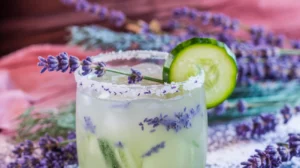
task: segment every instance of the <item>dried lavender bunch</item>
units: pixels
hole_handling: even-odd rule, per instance
[[[67,52],[63,52],[56,56],[48,55],[47,59],[40,56],[38,57],[39,61],[37,65],[41,67],[42,67],[41,72],[42,73],[44,73],[47,69],[49,72],[53,71],[57,71],[66,72],[68,69],[70,74],[71,73],[75,72],[81,65],[82,69],[82,73],[81,74],[85,76],[86,75],[93,73],[98,77],[102,77],[105,73],[106,71],[119,74],[128,76],[128,84],[134,84],[139,82],[143,79],[152,81],[160,83],[164,83],[161,79],[151,78],[153,77],[143,76],[138,70],[132,69],[131,68],[131,73],[124,72],[108,68],[107,68],[105,63],[103,62],[97,62],[93,61],[91,57],[87,57],[87,58],[81,61],[77,57],[73,56],[68,56]]]
[[[261,115],[258,117],[253,118],[251,122],[247,123],[241,123],[235,126],[236,134],[240,139],[246,139],[258,137],[271,131],[275,131],[276,127],[281,119],[282,119],[284,124],[286,124],[289,122],[293,115],[299,114],[300,108],[299,110],[299,106],[296,106],[293,110],[290,106],[286,105],[280,110],[281,114],[279,119],[276,115],[272,114]]]
[[[66,5],[73,6],[75,6],[77,11],[89,13],[94,15],[98,17],[100,21],[101,20],[104,21],[108,21],[112,23],[114,25],[118,27],[123,26],[126,22],[126,17],[124,13],[120,11],[116,10],[110,10],[107,8],[101,5],[95,3],[91,3],[86,0],[61,0],[62,3]]]
[[[300,134],[289,134],[289,137],[286,143],[278,143],[277,146],[268,145],[265,150],[255,150],[256,154],[251,156],[250,157],[246,162],[242,162],[241,165],[245,168],[274,168],[278,167],[283,163],[289,161],[294,157],[300,157]]]
[[[15,161],[12,162],[7,165],[7,168],[30,167],[46,167],[50,168],[63,167],[68,165],[72,165],[77,164],[77,157],[76,142],[75,140],[76,136],[74,132],[69,132],[66,140],[61,137],[55,138],[51,137],[48,135],[42,136],[36,146],[32,141],[28,140],[16,146],[12,152],[16,157]]]

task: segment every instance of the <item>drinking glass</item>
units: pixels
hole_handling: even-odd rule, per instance
[[[77,85],[76,114],[76,122],[77,144],[79,163],[80,168],[205,168],[207,145],[207,117],[205,101],[204,80],[204,75],[203,71],[197,76],[191,77],[187,81],[167,83],[161,84],[144,80],[137,84],[128,84],[127,76],[107,72],[103,77],[99,78],[93,75],[82,76],[80,70],[77,70],[75,74]],[[120,71],[130,72],[131,68],[138,70],[144,75],[162,79],[163,62],[170,57],[169,53],[153,51],[127,51],[125,52],[115,52],[102,54],[92,57],[93,61],[102,61],[106,63],[107,67],[116,69]]]

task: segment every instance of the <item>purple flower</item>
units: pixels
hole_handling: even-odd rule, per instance
[[[158,151],[164,148],[165,146],[165,141],[162,141],[162,142],[154,146],[144,154],[143,153],[142,157],[148,157],[155,153],[156,153],[160,152]]]
[[[37,65],[43,67],[41,71],[41,73],[43,73],[47,70],[49,71],[53,71],[57,69],[58,65],[58,60],[53,56],[49,55],[47,59],[44,58],[40,56],[38,57],[39,61]]]
[[[159,116],[152,118],[145,118],[143,122],[150,126],[151,126],[154,128],[160,126],[164,126],[166,129],[168,131],[172,129],[173,130],[176,132],[178,132],[182,129],[184,128],[188,129],[192,127],[192,123],[191,122],[194,117],[198,114],[200,113],[200,106],[197,106],[195,109],[193,108],[190,109],[190,111],[187,111],[185,107],[185,110],[182,112],[178,112],[174,114],[175,119],[170,117],[167,115],[160,114]],[[144,128],[144,126],[142,122],[138,124],[141,126],[142,126],[142,131]]]
[[[226,111],[226,102],[224,102],[222,103],[216,107],[214,109],[215,114],[220,115],[225,113]]]
[[[237,30],[239,28],[239,24],[240,24],[238,20],[234,19],[233,19],[231,23],[230,28],[233,30]]]
[[[120,11],[112,10],[110,13],[111,21],[115,26],[119,27],[123,25],[124,25],[126,18],[124,13]]]
[[[294,49],[300,49],[300,41],[292,41],[291,44]]]
[[[141,34],[145,34],[150,32],[150,28],[149,24],[143,21],[140,23],[141,30],[140,31]]]
[[[23,154],[26,155],[32,155],[34,150],[34,146],[32,141],[29,140],[25,140],[24,145],[24,149]]]
[[[19,158],[22,156],[23,152],[23,148],[24,144],[22,143],[14,147],[14,149],[12,151],[13,155],[14,154]]]
[[[242,138],[244,139],[248,138],[248,136],[252,129],[251,124],[246,123],[242,123],[240,124],[239,124],[235,127],[237,136]]]
[[[93,123],[90,117],[89,116],[85,116],[84,119],[85,125],[85,129],[90,132],[94,134],[95,134],[96,127]]]
[[[88,11],[91,5],[90,4],[90,3],[85,0],[77,0],[76,6],[76,10],[79,11]]]
[[[99,10],[98,15],[101,21],[102,20],[103,20],[107,18],[109,14],[109,10],[105,7],[101,7]]]
[[[203,25],[206,25],[210,23],[212,16],[212,14],[208,12],[202,12],[200,16],[201,21]]]
[[[300,134],[289,134],[289,138],[287,142],[288,142],[290,150],[291,157],[300,157]]]
[[[243,113],[247,110],[247,104],[244,100],[240,99],[240,101],[239,99],[236,105],[238,112]]]
[[[140,126],[142,131],[144,131],[144,126],[142,122],[140,122],[139,125]]]
[[[283,47],[283,44],[285,37],[284,35],[278,35],[280,36],[276,36],[278,37],[276,38],[274,43],[276,43],[274,45],[278,47]]]
[[[265,133],[266,131],[264,128],[264,123],[262,119],[258,117],[257,117],[253,119],[252,118],[253,125],[252,129],[251,136],[252,137],[258,136],[259,137]]]
[[[87,57],[86,59],[82,61],[82,68],[83,72],[82,75],[87,75],[92,72],[92,65],[93,63],[91,57]]]
[[[70,56],[69,62],[70,60],[69,64],[70,68],[70,73],[74,72],[75,71],[79,68],[80,64],[80,60],[76,57],[74,56]]]
[[[55,57],[50,55],[46,59],[40,56],[37,58],[39,59],[38,66],[39,66],[43,67],[41,71],[41,73],[44,73],[46,70],[51,71],[57,71],[66,72],[70,67],[70,73],[74,72],[80,65],[80,60],[76,57],[72,56],[71,55],[69,59],[68,53],[64,52]]]
[[[58,63],[58,68],[55,70],[65,72],[68,70],[69,66],[69,57],[67,53],[66,52],[62,52],[64,53],[60,53],[57,57]]]
[[[280,153],[281,159],[284,163],[285,162],[290,160],[291,158],[290,152],[289,149],[284,146],[280,146],[279,144],[277,151],[278,150],[279,155]]]
[[[286,105],[280,110],[280,112],[282,115],[284,120],[284,124],[285,124],[291,119],[292,115],[292,110],[290,106]]]
[[[191,9],[188,14],[188,16],[191,18],[189,19],[195,20],[198,16],[198,11],[194,9]]]
[[[65,166],[70,165],[78,164],[77,157],[77,153],[76,142],[72,141],[66,144],[64,140],[60,137],[56,138],[51,137],[47,134],[39,139],[39,146],[35,146],[31,141],[27,140],[19,145],[15,146],[18,148],[12,152],[22,155],[12,162],[7,165],[8,168],[15,168],[22,167],[27,168],[32,167],[36,168],[39,167],[44,168],[48,167],[55,168],[60,168]],[[33,152],[36,150],[40,150],[42,152]],[[76,135],[72,133],[73,139]],[[40,153],[39,157],[34,156]]]
[[[76,133],[74,132],[68,132],[67,139],[70,140],[76,139]]]
[[[119,141],[114,145],[119,148],[123,148],[124,146],[122,142],[120,141]]]
[[[295,112],[298,113],[300,113],[300,106],[296,106],[295,108]]]
[[[275,115],[271,114],[267,114],[265,115],[261,115],[260,117],[264,123],[264,128],[266,132],[273,131],[275,131],[275,129],[278,123],[278,120]]]
[[[105,70],[106,64],[103,62],[98,62],[96,65],[95,71],[96,69],[95,74],[97,74],[97,77],[101,77],[105,74]]]
[[[137,70],[135,70],[131,68],[131,72],[132,72],[130,76],[128,76],[128,84],[134,84],[139,82],[142,81],[143,77],[141,73],[142,72],[140,72]]]
[[[178,17],[180,17],[182,14],[182,8],[175,8],[173,11],[173,16]]]
[[[76,0],[61,0],[62,3],[66,5],[73,5],[74,4]]]
[[[213,14],[212,18],[212,22],[214,26],[218,26],[221,25],[223,17],[223,15],[219,14]]]
[[[277,147],[271,145],[267,146],[265,150],[255,150],[256,154],[251,156],[250,157],[246,162],[242,162],[241,165],[243,165],[243,168],[275,168],[280,167],[283,162],[285,162],[289,161],[294,157],[300,157],[300,134],[290,134],[289,136],[288,143],[281,143],[277,144]]]

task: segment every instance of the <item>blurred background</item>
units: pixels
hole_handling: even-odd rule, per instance
[[[183,1],[177,0],[166,0],[162,1],[158,0],[104,0],[102,1],[92,0],[89,2],[98,2],[112,9],[117,9],[123,11],[131,20],[143,19],[141,20],[149,21],[154,18],[158,19],[163,22],[167,20],[172,13],[173,7],[190,6],[202,10],[208,10],[214,12],[223,12],[230,16],[241,20],[246,24],[252,25],[253,24],[262,25],[266,28],[270,28],[275,32],[282,33],[287,36],[296,38],[300,36],[297,32],[297,28],[299,24],[297,17],[299,14],[298,10],[300,6],[299,0],[282,1],[278,0],[271,1],[267,0],[242,1],[236,0],[203,0],[199,1],[193,0],[187,0]],[[87,13],[79,12],[75,12],[74,8],[65,6],[58,0],[42,0],[44,1],[30,0],[23,1],[17,0],[2,0],[0,3],[2,7],[1,13],[0,30],[1,39],[0,54],[2,56],[10,52],[32,44],[45,43],[66,43],[68,33],[65,28],[70,25],[99,24],[108,27],[113,27],[105,22],[100,22],[98,18]]]

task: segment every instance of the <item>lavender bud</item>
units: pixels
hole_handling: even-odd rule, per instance
[[[139,82],[142,81],[143,77],[141,73],[141,72],[138,71],[131,68],[131,70],[132,74],[129,76],[128,77],[128,84],[134,84]]]
[[[243,113],[247,110],[247,104],[244,100],[240,99],[240,101],[239,99],[236,105],[238,112]]]
[[[287,105],[285,105],[280,111],[280,112],[282,115],[284,120],[284,124],[285,124],[290,120],[292,116],[291,107]]]

